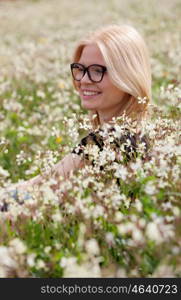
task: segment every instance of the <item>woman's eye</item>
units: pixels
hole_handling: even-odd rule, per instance
[[[101,74],[99,73],[102,73],[102,70],[100,69],[94,69],[93,72]]]
[[[83,72],[83,70],[80,66],[76,66],[75,70],[76,69],[78,71]]]
[[[78,64],[76,65],[75,63],[74,68],[76,70],[82,70],[83,68],[79,65]]]

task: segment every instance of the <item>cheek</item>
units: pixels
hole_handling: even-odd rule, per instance
[[[113,92],[115,96],[115,97],[120,98],[122,98],[125,93],[125,92],[121,90],[114,86],[113,87]]]
[[[100,87],[104,93],[105,92],[107,94],[116,96],[116,97],[120,95],[120,97],[122,92],[114,85],[113,84],[110,80],[111,79],[105,78],[105,80],[100,83]]]
[[[74,81],[73,84],[76,91],[78,91],[80,88],[80,83],[78,81]]]
[[[117,88],[113,86],[110,86],[112,87],[106,89],[106,92],[107,94],[113,101],[114,102],[119,100],[119,102],[121,98],[122,98],[124,94],[124,92],[123,92]]]

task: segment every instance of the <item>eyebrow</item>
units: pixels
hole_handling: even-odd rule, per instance
[[[90,65],[91,64],[85,64],[79,61],[78,62],[78,63],[84,65],[86,67]]]
[[[80,62],[76,62],[74,63],[80,64],[84,66],[86,68],[93,65],[100,66],[106,68],[107,71],[107,67],[106,66],[99,63],[93,63],[86,65],[79,61]]]
[[[80,61],[76,62],[80,64],[81,64],[87,67],[87,66],[94,65],[99,65],[103,66],[105,65],[97,62],[96,64],[96,62],[87,64],[85,64]]]

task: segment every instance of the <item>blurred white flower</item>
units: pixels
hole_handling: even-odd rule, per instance
[[[94,259],[93,258],[91,262],[86,262],[79,264],[75,261],[72,261],[71,266],[66,265],[64,268],[63,278],[94,278],[101,277],[101,270],[99,264],[99,260]]]
[[[115,175],[117,178],[121,178],[122,180],[126,180],[128,175],[128,171],[127,168],[121,165],[117,165],[115,173]]]
[[[46,269],[46,265],[44,261],[42,259],[38,259],[36,262],[36,266],[35,264],[36,268],[41,269]]]
[[[143,205],[142,204],[140,200],[139,199],[135,199],[135,200],[134,204],[133,204],[135,208],[136,208],[138,212],[141,212],[142,210]]]
[[[155,184],[155,182],[148,181],[146,184],[144,189],[146,193],[150,195],[154,195],[157,191]]]
[[[145,104],[147,101],[147,97],[139,97],[141,96],[137,97],[139,105],[140,104]]]
[[[47,246],[44,248],[44,252],[47,254],[49,254],[51,250],[51,246]]]
[[[13,251],[15,251],[15,253],[20,254],[22,254],[26,252],[27,248],[23,242],[18,238],[14,238],[16,239],[11,240],[9,244],[9,246],[13,248]]]
[[[164,265],[165,264],[160,264],[156,269],[152,275],[151,274],[151,278],[155,278],[153,277],[160,278],[171,278],[175,277],[174,275],[174,271],[173,267],[166,264]]]
[[[10,253],[9,248],[4,246],[0,246],[0,266],[3,270],[3,267],[8,268],[15,268],[17,267],[17,263],[16,262],[12,257]]]
[[[119,268],[116,273],[116,276],[114,277],[119,278],[126,278],[127,276],[126,272],[124,268]]]
[[[115,240],[114,236],[112,232],[107,232],[105,236],[105,239],[109,246],[110,245],[111,246],[115,244]]]
[[[36,263],[35,261],[36,255],[35,253],[30,253],[32,254],[28,254],[27,257],[27,263],[30,267],[34,267]]]
[[[138,242],[143,242],[144,241],[144,237],[142,231],[135,227],[135,230],[133,230],[132,235],[133,240],[137,243]]]
[[[114,217],[115,222],[122,222],[120,221],[124,220],[125,216],[124,217],[123,213],[119,212],[118,210],[115,214],[115,219]]]
[[[123,235],[125,234],[132,233],[134,231],[135,227],[134,223],[130,222],[125,222],[127,223],[118,224],[117,227],[119,234]]]
[[[0,265],[0,278],[6,278],[7,277],[7,273],[4,267]]]
[[[94,256],[99,255],[100,251],[98,243],[96,240],[97,239],[89,239],[91,240],[87,240],[85,243],[85,248],[88,254],[92,256],[92,255]]]
[[[100,216],[104,216],[105,211],[103,206],[99,205],[97,205],[93,208],[92,212],[92,216],[95,218],[98,218]]]
[[[9,177],[10,175],[8,171],[4,169],[0,166],[0,176],[5,177]]]
[[[39,90],[36,92],[37,97],[39,97],[43,99],[44,99],[46,95],[45,94],[43,91]]]
[[[61,223],[62,221],[62,216],[61,212],[58,211],[51,216],[52,220],[56,223]]]
[[[157,243],[161,243],[163,240],[163,236],[160,230],[159,229],[158,224],[154,223],[155,222],[151,222],[147,224],[146,229],[146,236],[151,240],[153,240]]]

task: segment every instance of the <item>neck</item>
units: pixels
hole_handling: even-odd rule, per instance
[[[105,123],[110,123],[115,116],[115,118],[122,115],[124,111],[123,110],[125,106],[125,103],[129,101],[130,96],[129,94],[125,94],[125,95],[118,105],[113,109],[112,110],[108,109],[104,111],[101,110],[97,111],[99,118],[100,123],[101,125]]]
[[[100,112],[98,112],[100,123],[100,125],[103,125],[105,123],[110,123],[112,121],[113,117],[117,117],[121,114],[114,114],[116,113],[112,114],[107,114]]]

